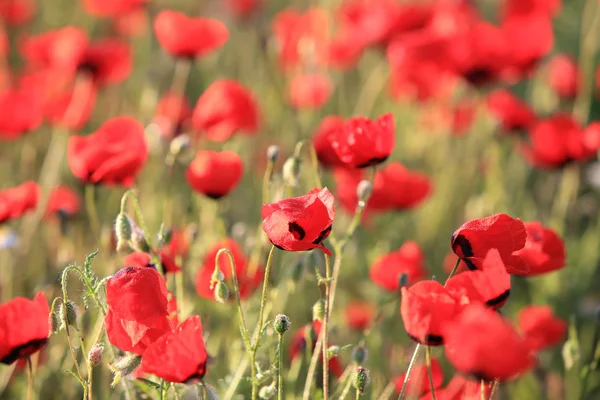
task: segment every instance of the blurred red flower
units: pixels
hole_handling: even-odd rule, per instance
[[[531,107],[509,91],[505,89],[496,89],[487,96],[487,107],[489,111],[498,121],[505,132],[510,133],[517,131],[528,129],[534,123],[536,116]]]
[[[111,344],[122,350],[142,355],[147,347],[172,329],[168,304],[168,292],[165,281],[161,275],[153,268],[126,267],[120,270],[107,281],[106,288],[107,313],[105,319],[107,336]]]
[[[260,285],[264,274],[262,266],[256,266],[255,271],[250,271],[249,266],[249,262],[242,250],[234,240],[229,238],[218,241],[209,247],[204,257],[202,266],[196,276],[196,289],[198,294],[202,297],[207,299],[214,300],[214,293],[210,287],[211,278],[216,265],[216,256],[220,249],[228,249],[232,254],[235,265],[236,273],[240,291],[240,298],[244,299],[251,295]],[[225,279],[232,280],[232,267],[228,255],[224,253],[219,257],[219,267]]]
[[[46,297],[42,292],[38,292],[33,300],[21,297],[18,297],[0,305],[0,363],[9,365],[19,359],[28,357],[41,349],[47,342],[50,334],[49,319],[50,311]]]
[[[333,91],[333,84],[327,75],[319,73],[312,73],[310,74],[302,74],[294,76],[289,84],[288,91],[289,101],[295,108],[302,109],[317,109],[322,107],[329,99]]]
[[[387,159],[394,150],[395,140],[395,126],[392,114],[386,114],[373,121],[364,117],[358,117],[352,118],[346,121],[341,128],[334,131],[328,137],[334,150],[342,162],[347,166],[353,168],[364,168],[382,163]]]
[[[470,131],[476,116],[477,109],[475,104],[470,100],[464,100],[459,102],[453,107],[452,112],[452,132],[453,136],[457,137],[461,137],[465,135]]]
[[[171,10],[163,10],[155,17],[154,26],[154,30],[158,41],[165,51],[176,57],[191,58],[208,55],[224,45],[229,37],[229,33],[225,25],[219,20],[198,17],[194,18],[188,16],[180,12]]]
[[[27,212],[34,209],[37,205],[38,200],[40,196],[40,190],[36,182],[28,181],[16,187],[0,190],[0,223],[6,222],[18,218]]]
[[[81,204],[80,198],[78,194],[66,185],[61,185],[52,191],[48,200],[46,211],[46,215],[59,214],[70,217],[76,215],[79,211]]]
[[[82,0],[85,11],[91,15],[97,17],[113,17],[131,12],[133,10],[141,7],[150,0]]]
[[[427,364],[422,363],[414,366],[405,390],[405,394],[409,397],[420,396],[425,394],[431,390],[431,385],[428,377],[429,375]],[[437,358],[431,358],[431,371],[434,389],[437,389],[442,386],[444,379],[444,374],[441,364]],[[406,376],[406,372],[396,378],[395,383],[395,391],[400,394]],[[436,395],[439,393],[436,391]]]
[[[289,357],[291,362],[298,356],[302,357],[305,353],[307,348],[307,341],[309,341],[311,347],[308,356],[310,357],[314,351],[317,339],[320,333],[322,323],[318,321],[313,321],[312,324],[305,325],[295,332],[292,338],[289,349]],[[329,372],[338,378],[343,374],[344,368],[338,356],[334,356],[329,358],[328,362]],[[319,362],[322,366],[322,357],[319,357]]]
[[[154,117],[154,122],[160,127],[159,134],[167,139],[171,139],[182,132],[183,126],[192,116],[192,110],[187,99],[183,96],[172,92],[168,92],[162,95],[157,105]]]
[[[198,100],[194,110],[192,122],[197,131],[205,135],[210,140],[220,142],[225,141],[238,131],[254,134],[258,130],[260,119],[258,105],[252,93],[238,82],[233,80],[217,80],[210,85]]]
[[[503,306],[510,294],[511,284],[509,275],[497,249],[494,248],[489,250],[482,263],[481,270],[470,271],[451,277],[445,285],[447,289],[461,304],[478,303],[497,309]]]
[[[517,15],[540,14],[550,16],[556,15],[560,11],[562,4],[562,0],[506,0],[500,4],[502,4],[503,14],[506,17]]]
[[[507,322],[496,312],[477,304],[473,304],[466,307],[460,315],[455,319],[446,323],[443,330],[445,341],[446,357],[458,371],[488,381],[498,380],[505,381],[529,370],[535,366],[535,356],[531,352],[525,339],[519,336],[512,326]]]
[[[105,38],[91,43],[86,49],[79,65],[79,70],[90,75],[95,83],[99,86],[110,84],[117,84],[123,82],[130,74],[132,70],[132,54],[129,44],[121,39],[111,38]]]
[[[188,233],[183,230],[178,228],[176,230],[175,228],[171,230],[171,237],[168,243],[165,243],[163,247],[163,252],[168,256],[175,260],[178,257],[186,258],[188,254],[190,242],[190,238]]]
[[[123,37],[136,37],[143,36],[147,32],[149,23],[148,22],[149,17],[146,9],[139,7],[141,8],[135,8],[129,11],[116,15],[112,17],[112,27],[116,34]]]
[[[400,310],[405,329],[409,337],[416,342],[432,346],[438,346],[444,344],[445,340],[442,332],[442,328],[445,323],[454,319],[460,311],[462,306],[456,300],[448,290],[437,281],[429,280],[425,280],[416,283],[409,287],[402,287],[401,291],[402,295]]]
[[[509,274],[526,274],[529,270],[527,263],[517,254],[518,250],[522,249],[525,245],[527,235],[524,224],[518,219],[513,218],[505,214],[496,214],[488,217],[468,221],[455,231],[451,240],[451,246],[455,254],[463,259],[470,270],[481,269],[484,258],[492,248],[496,248]]]
[[[393,292],[398,290],[400,286],[400,279],[405,273],[407,278],[406,284],[411,285],[424,277],[427,273],[424,263],[425,255],[419,245],[413,241],[406,241],[399,249],[380,256],[375,260],[371,266],[369,274],[372,281],[379,286],[388,291]]]
[[[558,270],[564,267],[566,262],[566,252],[563,240],[550,228],[544,226],[539,222],[527,222],[524,224],[527,231],[527,238],[525,247],[517,252],[520,257],[524,259],[529,266],[528,276],[538,275]]]
[[[208,358],[202,332],[202,325],[200,316],[195,315],[188,318],[173,331],[166,333],[152,344],[148,346],[142,357],[141,369],[146,372],[157,376],[169,382],[178,383],[187,383],[203,378],[206,372],[206,365]]]
[[[185,176],[188,183],[193,190],[213,199],[218,199],[227,195],[237,186],[243,176],[244,168],[243,162],[241,158],[237,153],[227,150],[219,152],[208,150],[200,150],[186,170]]]
[[[579,69],[575,61],[569,56],[564,54],[560,54],[553,57],[549,65],[549,85],[560,97],[569,98],[575,98],[579,91],[581,80]]]
[[[8,55],[10,47],[7,35],[4,28],[0,26],[0,59],[3,59]],[[0,80],[0,88],[2,87],[1,83],[2,83]]]
[[[61,93],[49,101],[45,108],[45,113],[48,120],[54,125],[61,126],[69,130],[78,131],[82,129],[88,122],[95,106],[97,89],[91,80],[87,79],[78,79],[70,89]]]
[[[262,0],[225,0],[225,7],[233,14],[238,17],[247,17],[259,8],[260,8],[262,4]]]
[[[14,85],[3,90],[0,87],[0,140],[14,140],[18,138],[22,135],[35,130],[40,127],[43,121],[43,99],[40,95],[40,88],[37,86],[39,82],[35,79],[29,79],[24,75]]]
[[[149,254],[141,251],[138,251],[127,255],[124,259],[124,264],[129,267],[129,266],[138,267],[149,267],[157,269],[155,264],[153,263]],[[176,273],[181,271],[181,267],[176,264],[173,258],[165,253],[164,248],[160,254],[160,262],[163,269],[162,274],[171,273]]]
[[[518,319],[518,324],[522,333],[532,350],[539,351],[555,346],[561,343],[565,336],[567,329],[567,322],[554,316],[553,309],[549,306],[540,306],[530,305],[525,307],[519,312]]]
[[[94,133],[85,137],[74,135],[69,138],[67,154],[69,166],[76,177],[87,183],[104,183],[102,184],[129,186],[133,184],[135,177],[144,165],[148,155],[148,150],[144,135],[144,127],[131,117],[117,117],[106,122]]]
[[[443,390],[443,394],[438,395],[438,391],[436,389],[436,393],[439,399],[448,400],[479,400],[481,397],[481,380],[471,380],[457,373],[448,383]],[[489,400],[494,383],[492,382],[485,382],[484,387],[484,394]],[[419,400],[432,400],[431,397],[424,397]]]
[[[343,118],[338,116],[328,116],[321,120],[319,125],[313,135],[312,142],[316,152],[318,159],[322,166],[329,167],[342,166],[344,165],[333,148],[330,141],[329,136],[342,127],[344,123]]]
[[[314,189],[306,195],[293,198],[284,199],[275,203],[263,205],[262,210],[263,223],[262,227],[271,242],[280,249],[288,251],[304,251],[316,249],[320,249],[328,255],[332,255],[330,251],[321,244],[331,233],[333,220],[335,216],[334,205],[334,197],[326,187],[320,190]]]
[[[2,0],[0,3],[0,21],[9,26],[21,25],[29,21],[33,18],[37,8],[35,2],[32,0]]]
[[[350,328],[362,331],[370,327],[374,322],[377,312],[377,308],[373,305],[367,302],[354,300],[350,302],[345,309],[345,319],[347,324]]]

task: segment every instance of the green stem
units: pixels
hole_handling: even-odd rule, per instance
[[[329,256],[325,255],[326,272],[325,291],[325,305],[322,329],[323,333],[323,345],[322,349],[323,359],[323,399],[327,400],[329,396],[328,389],[329,378],[328,371],[328,327],[330,308],[331,282],[330,284],[331,274],[331,269]]]
[[[421,344],[417,344],[411,359],[406,373],[401,391],[398,397],[398,400],[400,400],[404,399],[405,394],[408,384],[410,376],[411,373],[416,361],[419,351],[421,347]]]
[[[339,399],[341,400],[345,399],[345,398],[349,392],[352,386],[352,376],[350,373],[349,375],[346,379],[346,382],[342,392],[340,395]]]
[[[427,366],[429,382],[430,386],[430,390],[432,397],[433,400],[436,400],[435,389],[435,384],[434,384],[432,368],[431,363],[431,350],[430,346],[426,346],[426,366]]]
[[[356,389],[356,400],[358,400],[362,397],[361,396],[360,390]]]
[[[480,385],[480,399],[482,400],[486,400],[485,391],[485,382],[482,378],[481,380]]]
[[[449,279],[453,277],[456,273],[460,264],[462,258],[458,257],[453,268],[450,273],[445,282],[444,286],[447,284]]]
[[[67,279],[68,273],[71,269],[80,270],[75,266],[70,266],[64,269],[61,277],[62,297],[63,308],[62,306],[61,320],[64,325],[69,347],[70,353],[74,362],[77,373],[79,378],[81,382],[85,382],[83,378],[76,355],[74,349],[70,332],[69,325],[67,317],[67,305],[68,301],[67,292]]]
[[[27,363],[27,375],[28,383],[27,396],[27,400],[33,400],[34,396],[34,379],[33,368],[32,363],[30,357],[26,357]]]
[[[283,375],[282,371],[283,367],[283,335],[279,333],[278,338],[278,343],[277,352],[278,356],[277,369],[277,386],[278,400],[283,400]]]
[[[147,245],[150,249],[154,248],[151,242],[151,238],[150,233],[148,229],[140,206],[139,201],[136,195],[132,189],[129,189],[123,196],[121,200],[121,206],[120,211],[124,214],[126,207],[127,199],[131,198],[133,202],[135,214],[137,219],[137,222],[142,230]]]
[[[166,391],[164,387],[165,385],[165,381],[161,379],[160,388],[160,400],[165,400],[166,398]]]
[[[93,234],[97,236],[100,232],[100,225],[96,207],[95,200],[95,185],[91,184],[86,184],[84,193],[86,209],[87,214]]]

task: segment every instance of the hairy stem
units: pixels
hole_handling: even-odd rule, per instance
[[[433,400],[436,400],[435,389],[435,384],[434,384],[432,368],[431,363],[431,350],[430,346],[426,346],[426,366],[427,366],[429,382],[431,395]]]

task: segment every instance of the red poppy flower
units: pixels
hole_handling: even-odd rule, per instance
[[[164,334],[172,330],[168,305],[168,291],[163,277],[153,268],[126,267],[118,272],[107,281],[106,288],[107,313],[105,320],[107,335],[110,342],[121,350],[142,355],[147,347],[154,342]]]
[[[149,0],[83,0],[83,5],[86,12],[95,17],[113,17],[131,12],[133,10],[142,7]]]
[[[314,7],[303,13],[300,13],[289,9],[279,12],[275,17],[272,27],[279,54],[279,63],[283,69],[288,70],[301,66],[326,65],[328,57],[328,48],[330,20],[327,11],[321,8]]]
[[[343,118],[336,116],[328,116],[323,119],[313,135],[312,142],[316,152],[319,161],[324,167],[337,166],[342,166],[344,165],[333,148],[329,139],[329,135],[333,134],[335,131],[343,126],[344,122]]]
[[[139,37],[145,35],[148,29],[148,20],[149,18],[147,10],[143,8],[134,8],[134,9],[112,17],[112,28],[117,35],[123,37],[132,37],[130,38]]]
[[[497,312],[487,309],[480,305],[474,304],[466,307],[456,319],[447,323],[443,331],[446,342],[446,357],[458,371],[489,381],[497,380],[504,381],[527,371],[535,366],[535,356],[531,352],[525,339],[518,335],[511,325],[502,318]]]
[[[217,80],[211,84],[199,98],[194,110],[192,122],[195,129],[204,134],[208,139],[219,142],[225,141],[238,131],[253,134],[259,129],[259,112],[257,103],[252,94],[249,90],[234,80]]]
[[[32,19],[36,11],[36,5],[33,0],[2,0],[0,3],[0,20],[7,25],[14,26],[24,24]]]
[[[345,307],[345,317],[347,325],[351,328],[362,331],[368,328],[374,322],[377,311],[376,307],[369,303],[361,301],[352,301]]]
[[[170,241],[163,246],[163,252],[170,257],[174,259],[178,257],[182,257],[183,258],[187,257],[189,249],[190,241],[188,233],[180,229],[172,229]]]
[[[195,191],[213,199],[218,199],[228,194],[235,188],[242,178],[244,170],[243,162],[241,158],[238,154],[231,151],[225,151],[219,152],[207,150],[202,150],[197,153],[195,158],[186,170],[186,178],[188,183]]]
[[[378,257],[371,266],[369,275],[374,283],[388,291],[394,292],[399,289],[401,276],[406,274],[408,286],[425,276],[427,272],[423,264],[425,256],[419,245],[413,241],[407,241],[397,250]]]
[[[295,107],[301,109],[317,109],[323,106],[329,99],[333,91],[333,85],[328,76],[318,73],[304,74],[295,76],[291,81],[288,88],[288,94],[290,103]]]
[[[79,65],[79,70],[86,73],[90,74],[96,84],[100,86],[110,84],[118,84],[125,80],[130,74],[132,70],[132,55],[130,47],[127,43],[119,39],[105,38],[91,43],[86,50]]]
[[[148,154],[148,150],[144,135],[144,127],[131,117],[117,117],[108,121],[92,134],[87,136],[73,136],[69,137],[67,156],[70,167],[75,176],[87,183],[99,183],[129,186],[134,182],[135,177],[146,161]]]
[[[451,240],[451,246],[455,254],[463,259],[470,270],[480,269],[484,258],[493,247],[497,249],[509,274],[523,274],[530,270],[528,265],[516,252],[524,247],[527,235],[524,224],[518,219],[513,218],[505,214],[496,214],[488,217],[468,221],[455,231]]]
[[[124,264],[129,267],[145,267],[156,268],[149,254],[144,252],[139,251],[127,255],[124,259]],[[160,262],[163,268],[163,273],[175,273],[181,271],[181,269],[175,262],[171,256],[164,254],[164,249],[161,253]]]
[[[154,122],[160,126],[159,134],[165,138],[170,139],[182,132],[183,125],[192,115],[192,110],[186,98],[175,93],[167,92],[160,99],[157,106],[154,118]]]
[[[443,395],[437,397],[444,400],[479,400],[481,397],[481,380],[471,380],[459,375],[455,375],[446,386],[443,390]],[[484,387],[484,394],[489,400],[491,393],[494,382],[485,382]],[[436,395],[438,395],[438,391],[436,389]],[[429,397],[427,400],[431,400]],[[424,398],[419,400],[425,400]]]
[[[262,0],[225,0],[225,6],[231,13],[240,18],[247,17],[255,11],[261,6]]]
[[[59,214],[66,216],[74,216],[79,212],[81,201],[79,195],[67,186],[65,185],[61,185],[52,191],[48,200],[46,211],[46,215]]]
[[[500,123],[504,131],[508,132],[512,132],[526,129],[532,125],[536,118],[534,111],[523,101],[506,89],[497,89],[489,94],[487,98],[487,106],[489,111]]]
[[[0,190],[0,224],[18,218],[36,207],[40,194],[40,190],[36,182],[28,181],[19,186],[2,190]]]
[[[229,34],[225,25],[219,20],[197,17],[195,18],[189,17],[183,13],[171,10],[163,10],[156,17],[154,23],[154,29],[157,39],[160,44],[167,52],[176,57],[192,58],[206,55],[216,50],[224,45],[229,38]]]
[[[249,271],[248,259],[238,245],[233,239],[227,238],[214,243],[208,250],[204,257],[202,266],[196,276],[196,289],[198,294],[202,297],[212,300],[214,299],[214,291],[210,289],[211,283],[211,278],[216,265],[216,256],[219,250],[224,248],[230,251],[233,255],[240,292],[240,297],[245,298],[252,294],[260,285],[263,277],[263,270],[262,266],[258,266],[254,272]],[[227,254],[220,254],[219,267],[226,280],[232,279],[232,270],[229,258]]]
[[[430,391],[431,389],[431,385],[428,376],[429,373],[427,365],[423,363],[414,366],[405,390],[405,394],[409,397],[420,396]],[[444,379],[444,374],[441,364],[437,358],[431,358],[431,371],[433,379],[433,384],[435,390],[442,386]],[[406,373],[404,373],[397,378],[396,377],[395,389],[397,393],[400,393],[405,379]]]
[[[509,296],[511,287],[509,275],[497,249],[489,250],[482,263],[481,270],[470,271],[451,277],[445,286],[461,304],[474,303],[479,303],[496,309],[502,307]]]
[[[79,131],[86,125],[90,118],[95,104],[97,89],[91,80],[85,79],[79,79],[71,89],[62,93],[52,100],[46,107],[45,112],[48,119],[53,125],[61,126],[67,129],[75,131]]]
[[[509,17],[515,15],[542,14],[549,16],[555,15],[560,11],[562,0],[507,0],[502,3],[504,16]]]
[[[564,339],[567,329],[567,325],[566,321],[555,317],[551,306],[537,306],[531,305],[525,307],[519,312],[518,319],[518,323],[521,331],[532,350],[539,351],[558,345]]]
[[[305,353],[307,345],[307,339],[310,340],[311,348],[309,356],[310,357],[314,351],[317,339],[321,329],[322,323],[318,321],[313,321],[312,325],[306,325],[296,331],[290,343],[289,352],[290,361],[294,360],[296,357],[301,356]],[[340,361],[339,357],[334,356],[329,358],[328,366],[329,368],[329,372],[334,376],[338,378],[343,374],[344,368]],[[319,363],[322,363],[322,357],[319,357]]]
[[[8,55],[10,46],[9,45],[8,38],[4,29],[5,28],[0,28],[0,59],[4,58]]]
[[[538,222],[527,222],[524,224],[527,231],[527,240],[524,248],[516,252],[528,264],[530,268],[527,275],[538,275],[554,271],[564,267],[566,260],[566,253],[563,240],[558,236],[556,232]]]
[[[172,332],[168,332],[149,346],[143,354],[141,368],[146,372],[157,376],[169,382],[178,383],[185,383],[203,378],[206,372],[206,365],[208,358],[202,332],[202,325],[200,316],[192,316],[187,319]]]
[[[39,87],[33,86],[37,83],[33,80],[23,79],[14,86],[0,91],[0,140],[14,140],[26,133],[36,130],[43,123],[43,100],[40,95],[39,91]]]
[[[328,58],[327,62],[329,67],[342,70],[346,70],[355,67],[365,49],[364,44],[357,32],[346,30],[339,30],[335,36],[331,38],[328,48]]]
[[[559,113],[546,119],[538,121],[529,131],[529,145],[524,145],[521,149],[525,157],[536,166],[544,168],[560,168],[570,162],[590,160],[595,157],[600,145],[600,131],[596,125],[592,124],[584,130],[570,114]]]
[[[436,346],[444,344],[444,337],[442,331],[442,326],[447,322],[452,320],[458,313],[461,309],[461,306],[448,290],[437,281],[428,280],[418,282],[408,288],[404,287],[401,289],[402,297],[400,310],[404,326],[410,338],[416,342],[432,346]]]
[[[341,161],[349,167],[356,168],[363,168],[383,163],[390,155],[394,149],[395,141],[395,128],[392,114],[386,114],[373,121],[363,117],[357,117],[347,120],[342,127],[329,135],[332,147],[337,154]]]
[[[569,56],[562,54],[556,56],[550,61],[549,68],[549,86],[560,96],[566,98],[572,98],[576,97],[579,90],[581,79],[580,73],[576,62]]]
[[[331,233],[333,220],[335,216],[334,205],[334,198],[327,188],[320,190],[314,189],[306,195],[282,200],[278,202],[262,206],[263,228],[272,243],[280,249],[288,251],[305,251],[317,248],[331,256],[330,251],[321,244]]]

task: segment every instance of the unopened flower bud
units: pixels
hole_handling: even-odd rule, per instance
[[[277,314],[273,322],[274,328],[277,334],[282,335],[290,329],[291,323],[289,319],[286,315],[282,314]]]
[[[128,243],[131,239],[133,230],[131,222],[128,216],[122,212],[118,214],[118,215],[115,221],[115,231],[117,239],[117,250],[120,251],[128,247]]]
[[[134,229],[131,236],[131,244],[134,249],[138,251],[149,253],[150,249],[147,242],[145,237],[141,229],[137,228],[139,229]]]
[[[286,184],[292,187],[297,186],[299,178],[301,162],[299,158],[293,157],[287,159],[283,166],[282,175],[283,173],[283,178]]]
[[[70,326],[77,328],[77,318],[78,314],[77,307],[73,301],[69,300],[65,303],[61,303],[59,307],[59,311],[61,318],[61,324],[59,330],[65,329],[65,323]]]
[[[222,282],[225,278],[224,275],[220,269],[221,268],[216,267],[215,268],[211,277],[210,285],[210,289],[212,290],[218,282]]]
[[[368,370],[361,366],[359,366],[354,369],[353,381],[352,383],[355,389],[361,394],[363,394],[366,387],[370,382],[370,374]]]
[[[224,303],[229,299],[230,293],[230,292],[227,286],[224,281],[218,281],[216,285],[214,292],[215,299],[220,303]]]
[[[373,188],[371,182],[367,180],[363,180],[358,184],[356,192],[358,199],[358,203],[359,207],[364,207],[372,193]]]
[[[322,298],[314,304],[312,309],[313,315],[313,321],[322,321],[324,317],[325,311],[325,302]]]
[[[259,397],[266,400],[274,397],[276,393],[276,387],[273,385],[268,385],[270,386],[265,386],[260,389],[259,392]]]
[[[268,147],[267,152],[267,157],[269,161],[274,163],[277,159],[279,156],[280,152],[280,148],[276,145],[272,145]]]
[[[368,358],[368,349],[363,344],[359,344],[353,349],[351,357],[354,362],[359,365],[364,365],[366,362]]]
[[[101,361],[104,349],[104,344],[100,343],[96,343],[90,350],[88,354],[88,360],[89,364],[93,367],[99,364]]]
[[[340,351],[341,351],[340,347],[335,345],[333,345],[328,348],[327,353],[328,359],[332,358],[333,357],[337,357],[340,355]]]
[[[50,333],[57,333],[61,328],[61,320],[62,320],[61,316],[62,310],[60,306],[56,310],[54,306],[56,302],[57,301],[53,302],[51,311],[49,315],[49,325],[51,330]]]
[[[141,356],[133,353],[129,353],[124,356],[120,358],[113,363],[109,365],[110,370],[113,372],[114,376],[113,380],[111,384],[112,387],[116,386],[122,377],[125,377],[129,375],[134,372],[136,368],[140,365],[141,361]]]

